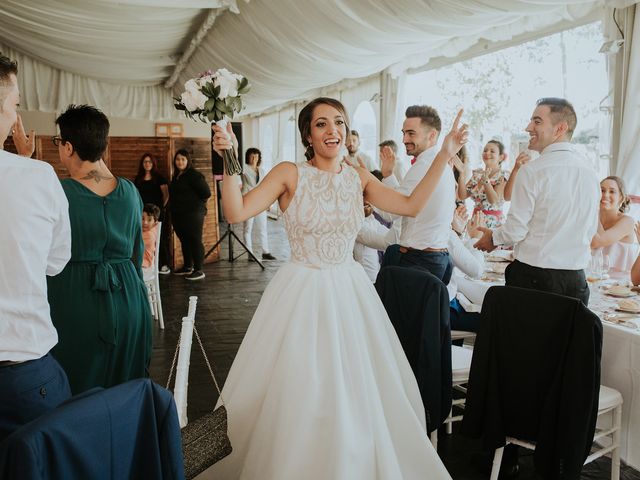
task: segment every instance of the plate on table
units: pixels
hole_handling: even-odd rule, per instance
[[[612,297],[621,298],[626,298],[634,296],[638,295],[637,294],[633,292],[623,293],[618,293],[605,291],[605,294]]]
[[[500,275],[504,275],[507,266],[503,263],[489,263],[487,266],[487,271],[488,273],[492,273]]]
[[[606,295],[618,298],[626,298],[638,295],[628,287],[619,285],[611,285],[609,286],[603,286],[602,290]]]
[[[491,262],[513,262],[513,251],[499,250],[500,251],[495,251],[491,253],[486,256],[486,261]]]
[[[638,324],[633,321],[634,319],[638,318],[638,314],[622,313],[610,313],[604,315],[603,321],[609,323],[626,327],[632,329],[638,329]]]
[[[615,309],[618,312],[622,312],[632,314],[639,314],[640,316],[640,308],[638,309],[633,309],[621,308],[619,307]]]
[[[616,310],[628,313],[640,314],[640,303],[634,300],[624,299],[619,301]]]

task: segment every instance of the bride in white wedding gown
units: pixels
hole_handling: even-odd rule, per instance
[[[466,125],[458,127],[461,111],[428,172],[409,198],[386,187],[367,171],[340,162],[340,149],[348,131],[346,110],[338,101],[321,97],[308,104],[300,113],[299,126],[309,161],[297,164],[285,162],[276,165],[257,188],[242,197],[236,176],[225,176],[222,192],[224,212],[229,222],[238,223],[264,210],[277,199],[284,214],[284,221],[291,248],[291,260],[276,273],[263,295],[232,366],[222,392],[228,412],[228,429],[233,452],[206,472],[207,478],[265,480],[356,480],[449,479],[449,475],[430,442],[426,432],[424,408],[414,376],[381,301],[361,265],[352,260],[353,243],[363,221],[363,191],[367,201],[380,209],[402,215],[415,215],[422,209],[447,165],[466,140]],[[215,126],[214,147],[219,153],[232,147],[232,131]]]

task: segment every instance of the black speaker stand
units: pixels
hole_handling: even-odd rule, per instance
[[[233,225],[227,222],[227,227],[225,232],[220,238],[205,254],[204,258],[207,258],[226,237],[228,240],[228,261],[233,262],[246,253],[264,270],[265,268],[263,264],[242,241],[235,233],[233,229]],[[240,244],[245,251],[234,257],[233,246],[233,238]]]

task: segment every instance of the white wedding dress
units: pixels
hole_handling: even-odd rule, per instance
[[[283,218],[291,246],[291,261],[280,269],[266,288],[232,366],[222,393],[228,412],[228,429],[233,453],[202,474],[204,478],[262,480],[355,480],[450,479],[449,475],[427,437],[424,409],[415,378],[380,299],[361,265],[352,259],[354,241],[364,218],[361,181],[355,169],[344,164],[339,174],[318,170],[305,162],[298,165],[298,188]]]

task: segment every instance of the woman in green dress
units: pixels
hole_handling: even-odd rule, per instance
[[[67,373],[73,395],[97,386],[110,387],[132,379],[146,376],[152,347],[151,315],[141,271],[141,264],[144,250],[141,226],[142,203],[136,187],[129,180],[112,176],[102,159],[108,140],[109,123],[107,117],[97,109],[87,106],[71,106],[56,119],[61,135],[54,137],[62,164],[67,168],[71,178],[62,180],[62,185],[69,202],[72,237],[72,257],[63,271],[48,281],[48,292],[53,322],[58,331],[59,342],[52,352]]]

